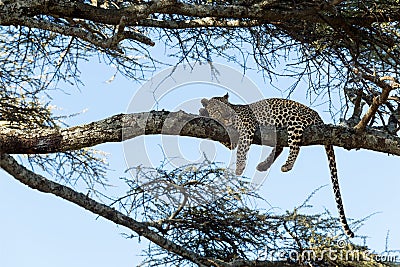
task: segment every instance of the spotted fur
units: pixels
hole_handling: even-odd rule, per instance
[[[287,128],[288,136],[289,155],[285,163],[280,169],[284,172],[291,170],[298,155],[304,129],[311,125],[315,125],[324,124],[321,118],[317,112],[302,104],[291,100],[276,98],[266,99],[246,105],[235,105],[228,102],[228,94],[222,97],[216,97],[209,99],[204,99],[201,101],[204,108],[200,109],[200,115],[210,117],[220,122],[227,127],[233,126],[237,131],[239,135],[239,139],[237,143],[233,141],[232,149],[237,147],[236,175],[241,175],[245,169],[247,153],[253,140],[256,129],[261,126],[273,126]],[[353,233],[350,229],[347,222],[342,201],[338,179],[334,150],[332,145],[325,145],[326,153],[328,157],[332,183],[340,219],[340,221],[346,234],[350,237],[354,237]],[[266,171],[281,153],[284,148],[280,146],[276,146],[267,158],[258,164],[257,171]]]

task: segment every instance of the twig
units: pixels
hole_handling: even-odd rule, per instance
[[[188,194],[186,190],[183,186],[180,186],[176,184],[172,184],[173,186],[181,192],[184,198],[179,206],[176,210],[168,219],[168,220],[172,220],[180,213],[187,203],[188,199]]]

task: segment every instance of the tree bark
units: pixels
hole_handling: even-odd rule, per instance
[[[62,129],[17,129],[4,126],[0,128],[0,151],[9,154],[36,154],[62,152],[79,149],[109,142],[120,142],[143,135],[152,135],[157,134],[187,136],[217,141],[226,145],[230,143],[229,133],[231,129],[226,129],[215,120],[193,114],[189,114],[182,111],[175,112],[161,111],[146,112],[131,114],[118,114],[102,120],[79,126]],[[375,129],[367,129],[363,132],[357,132],[352,128],[327,124],[313,126],[305,129],[301,146],[330,144],[347,149],[364,149],[396,155],[400,155],[400,138]],[[258,130],[253,141],[253,144],[273,146],[278,145],[287,147],[287,133],[285,129],[262,129]]]

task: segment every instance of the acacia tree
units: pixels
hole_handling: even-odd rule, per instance
[[[289,93],[296,89],[297,83],[305,77],[309,83],[307,95],[341,95],[342,103],[331,103],[339,107],[343,122],[340,126],[330,125],[313,126],[306,130],[302,145],[309,145],[330,143],[348,149],[364,149],[400,155],[398,77],[399,46],[399,14],[397,1],[273,1],[178,1],[174,0],[146,1],[114,1],[2,0],[0,4],[1,86],[0,113],[2,124],[0,130],[0,167],[16,179],[34,189],[61,197],[113,222],[126,227],[155,244],[147,260],[150,265],[163,264],[213,266],[282,266],[287,263],[271,260],[262,260],[260,246],[277,253],[281,250],[305,251],[310,238],[317,240],[316,251],[322,250],[331,233],[339,230],[336,221],[325,214],[313,216],[298,215],[296,211],[280,216],[276,216],[253,210],[245,202],[249,196],[241,181],[213,164],[203,164],[189,170],[185,167],[167,171],[160,169],[136,169],[136,176],[162,180],[180,190],[194,187],[202,191],[217,178],[225,177],[232,183],[226,195],[205,206],[167,206],[163,199],[155,199],[148,195],[142,187],[127,178],[130,190],[126,195],[108,202],[99,200],[96,194],[84,194],[54,180],[81,179],[91,188],[104,182],[107,167],[90,147],[107,142],[120,142],[140,135],[161,134],[188,136],[211,139],[229,145],[230,139],[224,128],[215,121],[182,112],[154,111],[132,114],[118,114],[84,125],[68,127],[62,123],[62,118],[54,116],[47,92],[62,82],[78,85],[80,81],[79,62],[98,56],[107,64],[114,64],[120,72],[131,79],[144,80],[155,70],[163,66],[163,62],[153,57],[147,48],[161,42],[168,48],[167,58],[176,65],[191,61],[211,63],[218,60],[231,61],[245,70],[250,61],[260,68],[265,76],[271,78],[281,75],[275,71],[278,64],[288,63],[286,68],[295,82]],[[285,131],[277,129],[277,144],[287,146]],[[54,177],[28,170],[29,164],[39,166]],[[17,161],[12,154],[27,154],[27,160]],[[257,144],[270,144],[258,135],[253,142]],[[349,264],[325,260],[325,264]]]

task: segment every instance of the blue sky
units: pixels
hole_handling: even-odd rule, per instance
[[[139,244],[137,239],[125,239],[121,234],[130,233],[127,229],[115,225],[57,197],[37,192],[21,184],[0,170],[0,222],[0,266],[98,266],[136,266],[140,261],[141,249],[147,245],[145,239]],[[387,231],[389,231],[389,249],[399,249],[400,231],[398,224],[400,217],[398,210],[400,181],[397,176],[397,167],[398,158],[381,153],[361,150],[348,151],[341,148],[335,148],[343,199],[348,218],[359,219],[376,212],[357,233],[368,236],[367,244],[378,252],[384,250]],[[312,191],[322,185],[328,185],[319,191],[310,203],[315,206],[309,212],[319,212],[326,208],[336,217],[337,213],[331,186],[327,159],[322,146],[302,148],[293,170],[285,174],[279,171],[287,156],[286,150],[272,167],[260,190],[271,207],[276,207],[276,211],[291,210],[303,202]],[[54,104],[63,109],[58,112],[69,114],[88,110],[67,122],[72,125],[82,124],[134,109],[141,111],[139,103],[134,101],[134,107],[129,107],[137,94],[143,90],[143,85],[126,79],[119,74],[112,83],[105,83],[115,72],[111,66],[91,62],[82,64],[82,78],[85,84],[80,90],[68,88],[69,95],[54,93]],[[129,145],[118,144],[106,144],[95,147],[110,153],[109,159],[111,170],[108,176],[110,183],[120,184],[119,180],[127,166],[124,159],[140,162],[149,160],[155,166],[162,158],[159,144],[163,144],[169,155],[178,155],[185,160],[194,161],[200,159],[204,150],[218,161],[231,162],[233,156],[231,152],[215,142],[182,137],[170,138],[155,136],[138,138],[129,142],[146,147],[146,158],[133,158]],[[221,95],[230,90],[241,92],[244,85],[234,81],[239,77],[232,77],[235,88],[227,88],[218,84],[196,83],[189,83],[178,86],[173,85],[162,96],[157,108],[169,110],[183,110],[197,113],[201,98]],[[248,71],[248,76],[260,90],[263,97],[280,97],[284,95],[264,82],[259,73]],[[262,153],[260,147],[253,146],[249,155],[249,163],[244,174],[251,177]],[[327,123],[331,121],[326,104],[314,106]],[[304,90],[299,89],[291,98],[307,104]],[[250,90],[245,93],[244,100],[252,101],[257,100],[260,96]],[[290,85],[284,80],[275,82],[281,88],[286,88]],[[233,102],[240,103],[243,99],[232,94]],[[356,243],[363,244],[363,240],[355,238]]]

